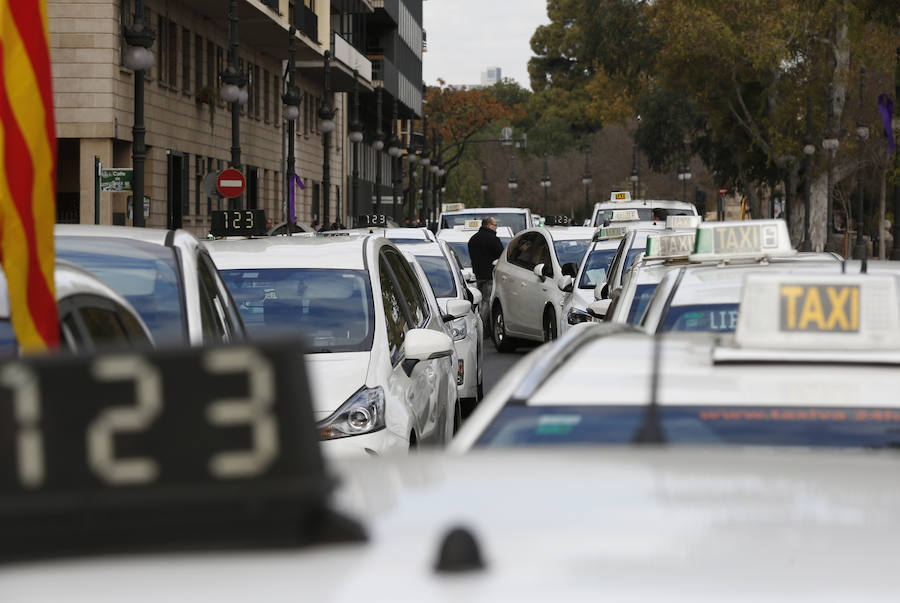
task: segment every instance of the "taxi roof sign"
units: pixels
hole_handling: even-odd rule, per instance
[[[619,222],[640,221],[640,216],[637,209],[624,209],[622,210],[612,210],[610,217],[610,222]]]
[[[900,351],[900,308],[899,281],[895,276],[849,275],[756,274],[745,277],[734,341],[739,348],[818,351],[823,352],[853,350],[860,351],[885,350]]]
[[[631,193],[627,191],[615,191],[611,193],[610,202],[616,203],[617,202],[627,202],[631,201]]]
[[[619,226],[617,227],[604,227],[598,228],[594,235],[593,240],[596,241],[608,239],[623,238],[629,230],[623,226]]]
[[[663,259],[687,258],[692,254],[695,244],[695,233],[691,232],[679,233],[652,235],[648,236],[644,260]]]
[[[698,215],[697,216],[691,215],[670,215],[666,217],[666,229],[694,229],[700,226],[702,221],[702,217]]]
[[[689,259],[693,261],[718,260],[723,261],[742,259],[760,259],[772,257],[788,257],[796,255],[796,250],[792,248],[786,223],[782,220],[748,220],[728,222],[705,222],[698,226],[696,233],[695,248]]]

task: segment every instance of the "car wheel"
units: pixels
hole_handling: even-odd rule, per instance
[[[543,326],[543,339],[545,343],[557,339],[558,335],[558,329],[555,312],[552,308],[548,308],[544,313]]]
[[[492,320],[492,332],[494,345],[496,350],[501,353],[507,353],[514,352],[517,346],[516,341],[506,333],[504,316],[501,305],[497,304],[494,308]]]

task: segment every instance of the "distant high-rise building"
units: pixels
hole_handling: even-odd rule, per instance
[[[493,66],[487,68],[487,70],[481,74],[481,82],[482,86],[491,86],[501,81],[502,77],[502,71],[500,67]]]

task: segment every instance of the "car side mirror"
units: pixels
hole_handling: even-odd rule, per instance
[[[561,267],[561,271],[563,275],[567,275],[572,277],[573,279],[577,276],[578,268],[576,264],[572,262],[568,262]]]
[[[600,320],[604,320],[612,300],[606,299],[601,299],[603,300],[598,300],[591,303],[586,308],[588,313],[594,318]]]
[[[471,287],[467,287],[467,291],[468,291],[471,297],[471,302],[474,307],[478,307],[483,301],[483,297],[481,293],[477,288]]]
[[[533,273],[539,278],[543,281],[545,277],[543,273],[544,269],[544,264],[537,264],[533,269]]]
[[[450,337],[445,333],[429,329],[411,329],[406,333],[404,347],[405,360],[403,362],[403,368],[408,377],[418,362],[433,359],[451,356],[453,352],[453,343]]]
[[[472,310],[472,303],[466,300],[456,299],[449,299],[446,304],[446,315],[443,320],[446,322],[466,316]]]
[[[558,288],[564,292],[571,292],[574,287],[574,278],[569,275],[563,275],[558,279],[557,284]]]
[[[597,284],[594,290],[594,300],[600,300],[605,299],[604,289],[608,289],[606,280]]]

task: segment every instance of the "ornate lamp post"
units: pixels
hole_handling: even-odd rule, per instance
[[[407,219],[411,222],[415,219],[416,194],[415,183],[415,165],[418,160],[414,149],[411,144],[405,156],[408,164],[408,178],[409,184],[408,188]]]
[[[543,167],[544,171],[541,181],[541,185],[544,191],[544,197],[543,210],[545,216],[548,212],[548,194],[551,184],[551,180],[549,175],[548,160],[548,154],[545,152],[543,156],[544,163]]]
[[[639,198],[639,195],[637,193],[637,186],[639,179],[639,174],[637,168],[637,145],[633,145],[632,169],[630,176],[630,180],[632,184],[632,194],[633,198]]]
[[[388,149],[388,154],[391,158],[392,198],[392,216],[395,220],[398,218],[397,213],[398,201],[401,193],[402,181],[402,175],[398,167],[402,151],[399,139],[397,134],[398,112],[397,100],[394,98],[391,128],[391,137]]]
[[[511,156],[510,163],[510,175],[508,179],[508,187],[510,191],[510,206],[515,208],[516,192],[518,185],[515,169],[515,160],[514,156]]]
[[[348,207],[349,220],[355,220],[359,207],[358,197],[359,183],[359,145],[363,140],[364,136],[363,131],[363,126],[359,117],[359,104],[358,71],[354,69],[353,108],[353,114],[351,122],[349,125],[349,139],[353,145],[351,192],[350,207]]]
[[[322,188],[323,210],[322,223],[327,229],[330,217],[330,137],[335,128],[334,116],[335,112],[331,105],[330,73],[331,51],[325,51],[324,56],[323,83],[324,97],[318,113],[319,120],[318,129],[323,135],[323,169]]]
[[[482,181],[480,187],[483,194],[483,205],[488,208],[488,190],[489,188],[487,178],[486,168],[486,164],[482,163]]]
[[[584,173],[582,178],[582,182],[585,192],[585,209],[587,218],[590,219],[592,213],[592,209],[590,203],[590,188],[592,181],[589,162],[590,153],[588,150],[585,154],[585,158]]]
[[[826,152],[827,168],[827,198],[825,240],[825,250],[834,252],[838,250],[834,229],[834,206],[833,201],[834,175],[833,162],[836,151],[839,145],[839,141],[835,134],[834,113],[834,84],[828,83],[828,109],[827,118],[828,138],[823,139],[822,146]]]
[[[282,96],[283,106],[282,115],[287,124],[288,134],[287,167],[285,176],[287,180],[288,199],[293,199],[295,168],[295,121],[299,116],[300,95],[299,90],[295,84],[296,78],[296,66],[295,62],[296,52],[296,28],[291,26],[289,30],[289,53],[288,80],[286,90]],[[295,209],[292,204],[288,203],[286,209],[285,221],[291,223],[296,217],[294,213]]]
[[[864,207],[864,191],[863,180],[861,174],[861,169],[857,168],[857,173],[857,234],[853,257],[856,259],[865,259],[867,256],[867,247],[864,240],[863,234],[863,230],[865,222]],[[857,125],[856,131],[860,144],[860,155],[862,156],[865,146],[865,142],[869,136],[869,129],[861,120]],[[866,71],[865,67],[861,67],[860,78],[860,104],[862,109],[865,96],[866,84]],[[860,158],[860,166],[862,162],[862,158]]]
[[[811,202],[811,179],[812,157],[815,152],[815,147],[812,143],[812,117],[811,119],[812,107],[811,98],[807,94],[806,103],[806,131],[805,144],[802,150],[804,155],[804,194],[805,198],[803,236],[800,251],[812,251],[810,224]]]
[[[128,45],[123,58],[125,67],[134,71],[134,105],[133,150],[132,156],[133,164],[132,205],[133,227],[145,227],[143,206],[144,190],[144,169],[146,157],[144,114],[144,72],[154,65],[154,55],[149,49],[155,41],[155,33],[146,27],[144,20],[145,15],[144,0],[136,0],[133,25],[125,30],[125,38]]]
[[[231,104],[232,132],[231,167],[242,171],[240,136],[240,107],[247,102],[248,96],[246,89],[246,76],[240,71],[238,62],[239,48],[239,31],[238,0],[230,0],[228,13],[230,50],[229,51],[229,63],[221,77],[223,84],[219,97]],[[242,208],[242,197],[237,197],[230,200],[229,204],[233,208]]]
[[[380,214],[382,207],[381,196],[382,176],[382,152],[385,145],[384,141],[385,135],[382,129],[383,93],[383,88],[379,86],[376,93],[376,106],[377,122],[375,137],[372,146],[375,152],[376,163],[375,186],[375,202],[374,209],[376,214]]]

